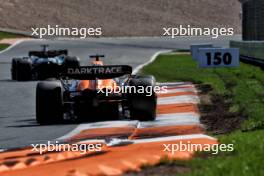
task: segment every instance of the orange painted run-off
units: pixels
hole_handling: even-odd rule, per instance
[[[158,105],[157,108],[157,114],[167,114],[178,113],[182,113],[191,112],[198,113],[198,110],[197,105],[193,104],[170,104],[166,105]]]
[[[33,176],[40,175],[41,170],[41,175],[58,176],[72,176],[103,175],[120,175],[128,171],[140,171],[140,169],[144,164],[154,165],[160,162],[161,159],[165,158],[187,160],[193,157],[193,151],[177,151],[173,154],[167,151],[164,151],[165,147],[162,145],[167,144],[179,144],[180,140],[170,140],[172,141],[160,142],[155,142],[135,144],[126,146],[118,147],[110,147],[106,153],[78,159],[79,160],[70,160],[68,161],[42,165],[38,165],[34,167],[30,167],[26,169],[17,170],[6,172],[1,173],[1,176]],[[217,141],[205,138],[198,139],[186,140],[181,140],[182,143],[186,143],[190,142],[193,144],[216,144]]]
[[[31,155],[37,154],[39,152],[35,152],[31,150],[33,149],[30,147],[24,147],[26,148],[16,150],[8,151],[1,153],[0,154],[0,160],[7,159],[5,158],[16,157],[14,158],[21,157]]]
[[[13,155],[16,153],[10,152],[6,152],[1,155],[0,166],[0,173],[6,171],[22,169],[24,169],[35,166],[44,164],[48,164],[56,162],[69,160],[72,159],[76,159],[85,157],[89,157],[91,155],[96,154],[94,153],[99,154],[107,151],[105,143],[101,143],[102,149],[100,152],[92,151],[87,151],[85,154],[78,151],[71,150],[72,146],[68,147],[66,145],[58,147],[58,150],[62,151],[61,152],[55,151],[47,151],[47,150],[41,154],[37,151],[32,151],[33,147],[23,151],[22,150],[20,155]],[[92,144],[94,143],[90,143],[88,144]],[[64,149],[65,151],[62,150]]]

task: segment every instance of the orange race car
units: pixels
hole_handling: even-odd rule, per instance
[[[91,66],[68,67],[63,70],[58,80],[52,79],[39,82],[37,86],[36,95],[36,119],[38,123],[43,124],[61,123],[66,120],[74,121],[79,120],[91,121],[110,120],[117,120],[123,118],[127,118],[133,120],[139,120],[144,121],[151,120],[155,120],[156,114],[157,97],[154,91],[155,79],[153,76],[148,76],[132,75],[132,67],[127,65],[103,65],[103,61],[99,59],[104,55],[89,56],[94,59]]]

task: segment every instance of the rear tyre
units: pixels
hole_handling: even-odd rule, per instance
[[[20,58],[14,58],[12,59],[11,68],[11,79],[13,80],[17,80],[17,63],[19,59]]]
[[[16,80],[21,81],[28,81],[32,79],[32,72],[31,74],[32,69],[32,65],[30,60],[28,59],[17,59],[15,60],[16,62],[16,67],[15,71],[16,70],[14,74],[16,74]]]
[[[132,93],[128,95],[129,105],[130,115],[130,119],[132,120],[147,121],[152,121],[156,119],[156,115],[157,97],[154,91],[154,87],[156,83],[155,78],[152,76],[137,76],[133,78],[129,81],[129,86],[134,86],[138,89],[142,89],[142,87],[146,90],[145,93]]]
[[[52,124],[61,123],[63,120],[63,89],[60,81],[43,81],[38,83],[36,91],[36,120],[39,124],[43,125],[48,124]]]
[[[79,59],[76,57],[66,56],[64,62],[64,66],[67,67],[79,67],[80,66]]]

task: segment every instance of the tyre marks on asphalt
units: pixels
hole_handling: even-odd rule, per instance
[[[199,100],[195,87],[189,83],[168,83],[160,85],[169,85],[168,92],[158,95],[157,120],[152,122],[124,121],[99,122],[90,124],[82,124],[68,134],[58,139],[69,143],[76,142],[87,143],[102,142],[103,146],[102,151],[98,152],[88,152],[85,156],[75,152],[47,152],[42,155],[31,151],[30,148],[17,151],[9,151],[0,153],[0,171],[1,175],[15,175],[24,176],[42,175],[71,176],[104,175],[120,175],[128,171],[139,171],[143,165],[154,165],[160,162],[162,158],[177,159],[191,159],[194,155],[195,151],[191,150],[185,151],[175,151],[172,153],[164,151],[164,145],[173,144],[211,144],[216,144],[217,140],[204,134],[204,130],[202,125],[199,120],[199,112],[197,106]]]

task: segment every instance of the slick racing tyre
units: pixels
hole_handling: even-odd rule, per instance
[[[151,92],[147,92],[141,93],[137,92],[128,94],[128,98],[130,114],[130,119],[132,120],[147,121],[151,121],[155,120],[156,116],[157,97],[154,91],[154,87],[156,83],[155,78],[152,76],[136,76],[130,80],[129,85],[130,86],[134,86],[138,89],[143,87],[147,89],[147,86],[149,91],[151,88]]]
[[[80,66],[79,59],[76,57],[66,56],[64,62],[64,66],[67,67],[79,67]]]
[[[14,58],[12,59],[11,68],[11,79],[13,80],[17,80],[17,63],[19,59],[20,58]]]
[[[31,74],[32,69],[32,65],[30,60],[28,59],[15,59],[14,62],[14,67],[15,65],[14,69],[12,67],[12,70],[14,70],[14,77],[15,75],[16,80],[21,81],[28,81],[32,79],[32,72]],[[12,72],[12,77],[13,75],[13,71]],[[13,63],[12,61],[12,65],[13,67]]]
[[[38,83],[36,91],[36,120],[39,124],[43,125],[48,124],[54,124],[61,123],[63,119],[63,89],[60,81],[43,81]]]

